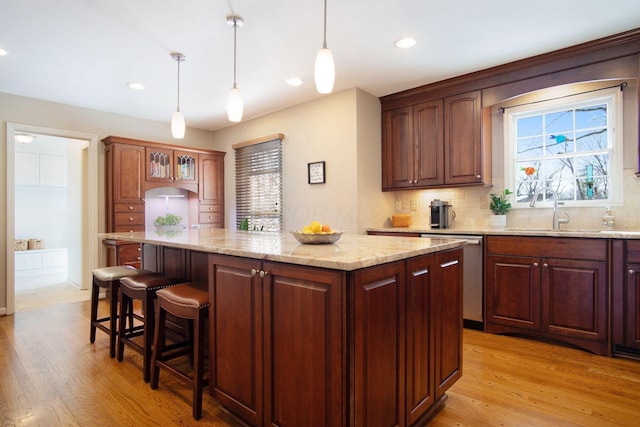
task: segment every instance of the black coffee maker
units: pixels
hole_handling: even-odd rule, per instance
[[[449,222],[451,205],[446,201],[442,201],[439,199],[432,200],[430,205],[431,211],[431,229],[440,229],[449,228],[450,226]]]

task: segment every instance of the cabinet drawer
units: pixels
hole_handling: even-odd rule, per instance
[[[141,258],[141,248],[139,244],[133,245],[124,245],[120,246],[119,251],[119,259],[120,263],[125,264],[123,263],[139,262]]]
[[[118,233],[121,232],[130,232],[145,231],[145,229],[144,224],[133,224],[129,225],[115,225],[114,228],[114,232]]]
[[[115,224],[116,228],[118,226],[130,224],[133,225],[144,225],[145,217],[144,213],[139,213],[132,212],[128,213],[114,213]]]
[[[115,204],[114,205],[114,212],[140,212],[144,213],[145,205],[141,203],[132,203],[128,204],[122,203],[117,203]]]
[[[486,243],[487,254],[499,254],[541,257],[548,257],[570,259],[582,259],[594,261],[608,261],[608,239],[594,239],[551,237],[487,236]]]
[[[222,211],[222,205],[218,204],[200,204],[199,209],[200,213],[223,212]]]
[[[626,240],[627,250],[627,263],[640,263],[640,240]]]
[[[217,223],[222,222],[222,213],[214,212],[210,213],[200,213],[199,218],[200,225],[201,224],[206,224]]]

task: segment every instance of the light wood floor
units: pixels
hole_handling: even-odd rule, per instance
[[[125,350],[125,360],[120,363],[108,357],[108,337],[99,331],[95,345],[90,345],[88,337],[89,301],[43,307],[0,318],[0,426],[109,426],[124,425],[147,426],[242,426],[239,421],[219,407],[215,400],[205,392],[203,419],[196,423],[191,417],[191,392],[187,385],[161,372],[159,390],[152,390],[141,379],[141,360],[137,353]],[[640,426],[640,362],[595,356],[583,351],[519,338],[490,335],[470,330],[464,330],[464,371],[462,379],[450,389],[445,407],[429,423],[433,426]]]

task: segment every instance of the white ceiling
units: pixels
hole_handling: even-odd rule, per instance
[[[187,56],[181,67],[181,105],[188,127],[214,130],[229,126],[224,108],[233,80],[233,29],[225,23],[228,13],[243,16],[246,25],[238,30],[238,85],[244,100],[246,120],[323,96],[316,93],[312,75],[315,56],[322,43],[323,0],[0,0],[0,47],[10,54],[0,58],[0,92],[25,96],[168,123],[176,106],[177,64],[169,55],[175,50]],[[640,0],[538,0],[530,2],[499,0],[328,0],[327,42],[336,63],[335,91],[358,87],[377,97],[640,27]],[[419,43],[412,49],[398,50],[393,43],[403,35],[414,35]],[[296,75],[305,82],[297,88],[286,85],[285,79]],[[144,91],[133,91],[125,85],[135,80],[147,86]]]

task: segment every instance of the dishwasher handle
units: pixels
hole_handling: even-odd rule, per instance
[[[482,243],[483,237],[479,236],[458,235],[432,234],[421,234],[421,237],[426,238],[446,238],[451,239],[466,240],[468,245],[481,245]]]

